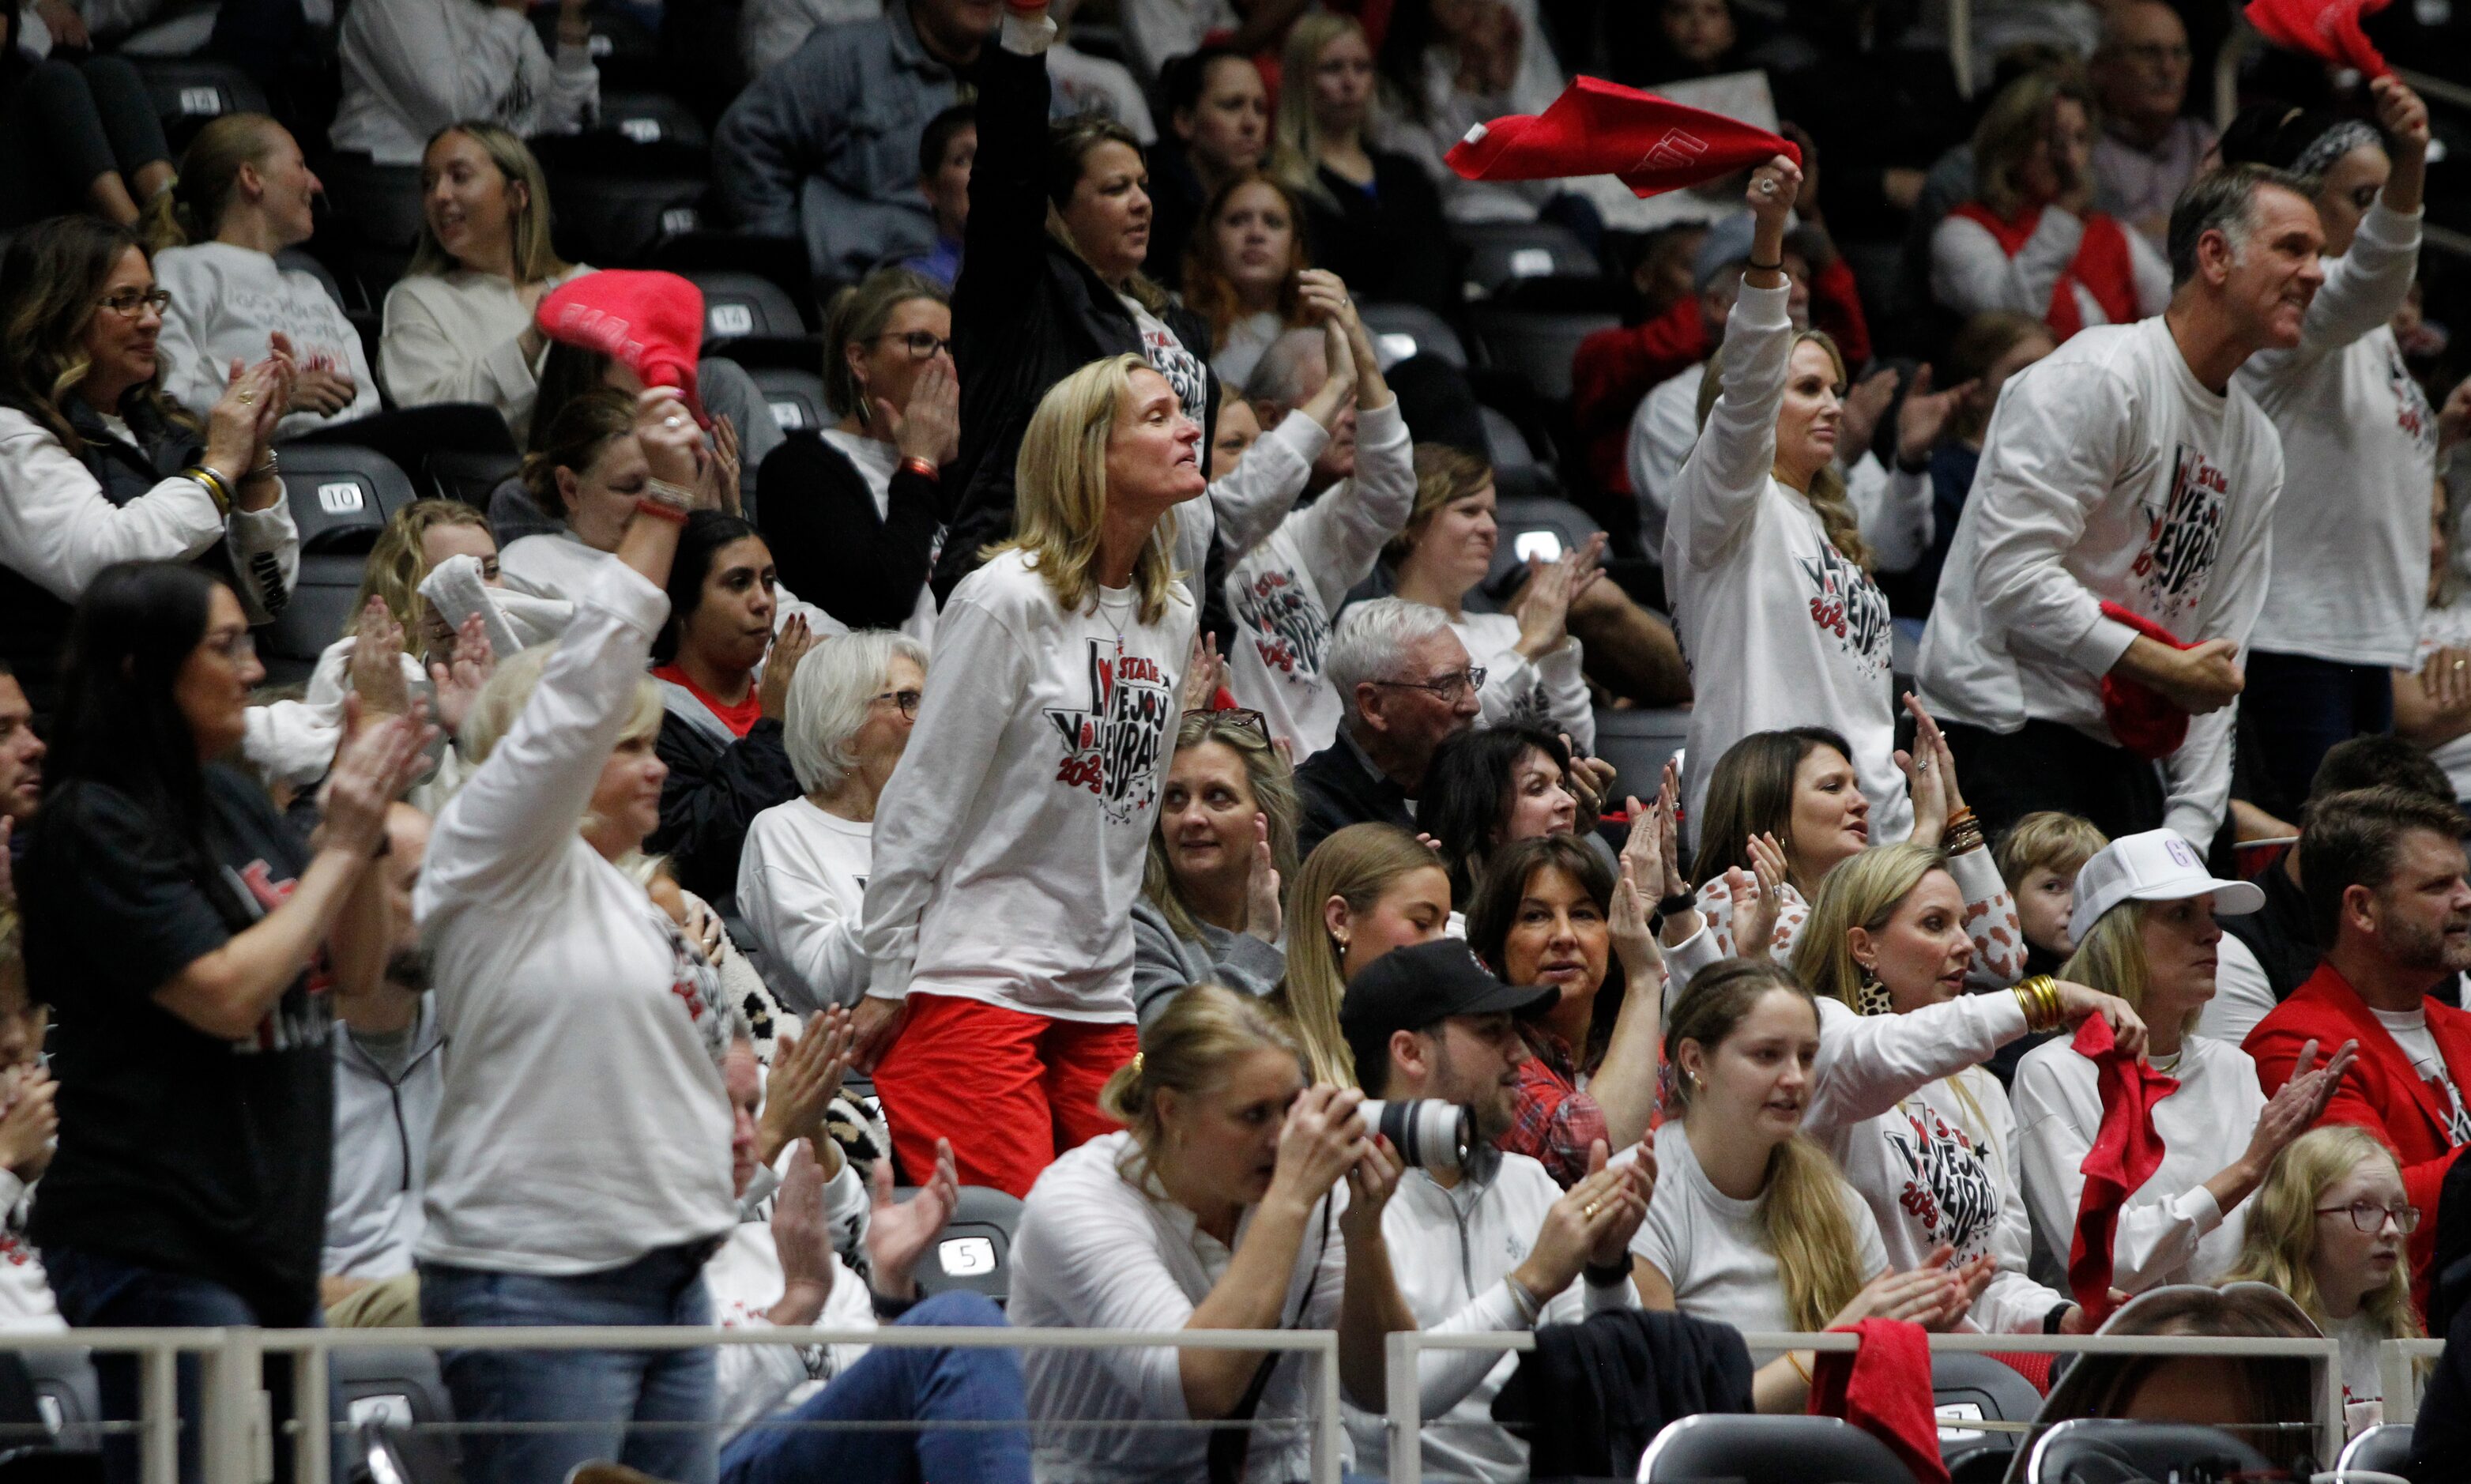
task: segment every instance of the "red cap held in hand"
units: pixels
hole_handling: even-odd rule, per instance
[[[2157,761],[2176,752],[2187,737],[2189,715],[2142,682],[2106,674],[2099,684],[2106,720],[2121,746],[2147,761]],[[2182,651],[2191,647],[2153,621],[2106,600],[2101,605],[2104,616],[2135,629],[2140,635]]]
[[[2362,16],[2383,10],[2389,0],[2249,0],[2245,14],[2257,31],[2277,45],[2316,57],[2332,64],[2352,68],[2370,79],[2389,74],[2390,67],[2362,29]]]
[[[1579,77],[1540,115],[1511,115],[1473,127],[1444,157],[1456,174],[1471,179],[1531,179],[1611,174],[1642,198],[1711,181],[1783,154],[1800,163],[1800,148],[1781,137],[1724,116],[1590,77]]]
[[[646,388],[670,387],[679,389],[699,419],[703,416],[696,395],[696,370],[704,321],[704,299],[698,287],[681,276],[664,271],[602,270],[575,278],[544,297],[535,315],[539,329],[553,341],[605,354],[631,369]]]

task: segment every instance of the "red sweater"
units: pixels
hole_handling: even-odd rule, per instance
[[[1634,494],[1627,471],[1626,452],[1630,422],[1640,401],[1655,386],[1708,359],[1715,349],[1716,340],[1695,296],[1682,300],[1660,316],[1636,325],[1600,331],[1584,339],[1575,355],[1573,368],[1574,421],[1591,475],[1601,489],[1627,496]],[[1851,371],[1871,361],[1871,345],[1854,274],[1841,257],[1816,272],[1811,288],[1813,323],[1835,339]]]

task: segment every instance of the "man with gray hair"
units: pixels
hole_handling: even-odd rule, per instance
[[[2029,812],[2055,809],[2084,815],[2113,838],[2167,825],[2202,852],[2212,844],[2227,805],[2234,702],[2244,685],[2241,658],[2266,593],[2271,512],[2283,483],[2282,451],[2272,425],[2232,375],[2256,350],[2295,346],[2323,273],[2321,225],[2302,183],[2282,172],[2239,165],[2199,179],[2176,202],[2169,233],[2175,293],[2164,315],[2133,324],[2089,328],[2007,384],[1992,417],[1979,469],[1953,540],[1918,660],[1920,691],[1962,764],[1967,800],[1992,837]]]
[[[1307,857],[1326,836],[1350,825],[1377,821],[1415,829],[1414,802],[1439,743],[1476,724],[1482,677],[1440,608],[1387,597],[1355,604],[1341,613],[1322,667],[1346,709],[1336,741],[1297,767],[1296,781],[1303,808],[1297,848]]]

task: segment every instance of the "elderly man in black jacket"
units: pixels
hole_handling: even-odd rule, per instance
[[[1332,744],[1298,766],[1296,780],[1303,807],[1298,847],[1306,856],[1326,836],[1354,823],[1380,822],[1415,830],[1413,803],[1440,742],[1476,724],[1481,677],[1441,609],[1400,599],[1385,598],[1353,604],[1340,614],[1323,670],[1347,705],[1346,717]]]

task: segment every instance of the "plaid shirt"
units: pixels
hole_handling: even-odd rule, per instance
[[[1567,1043],[1553,1033],[1529,1024],[1519,1028],[1531,1056],[1519,1067],[1520,1088],[1513,1126],[1496,1141],[1503,1150],[1526,1154],[1540,1161],[1557,1183],[1566,1189],[1587,1175],[1591,1142],[1610,1141],[1604,1113],[1595,1100],[1576,1087],[1576,1061]]]

